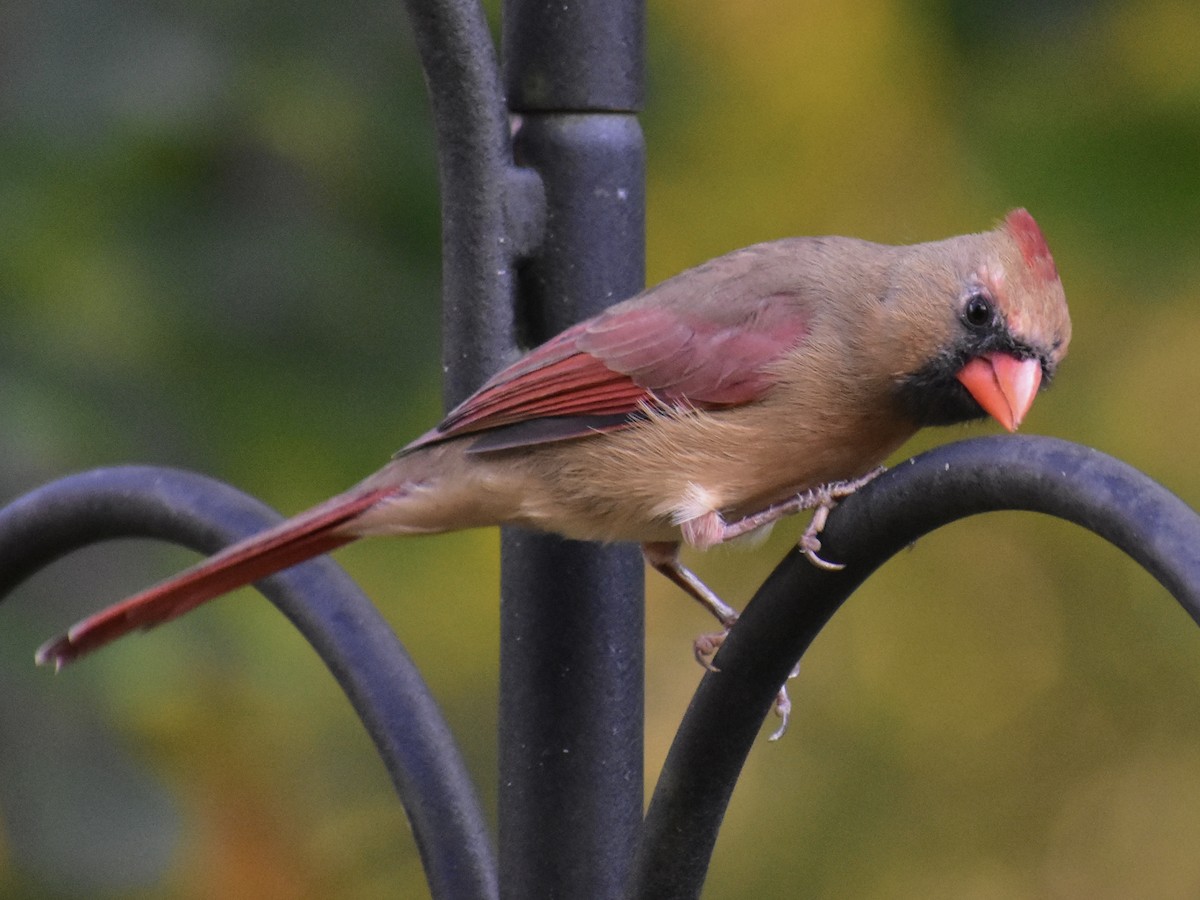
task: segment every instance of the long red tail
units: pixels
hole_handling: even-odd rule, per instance
[[[357,536],[336,530],[394,491],[382,489],[336,498],[251,537],[234,544],[181,573],[77,623],[66,632],[42,645],[35,654],[37,664],[54,663],[56,670],[132,631],[147,629],[177,617],[214,598],[355,540]]]

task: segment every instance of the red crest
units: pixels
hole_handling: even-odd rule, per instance
[[[1018,208],[1009,213],[1005,219],[1005,226],[1015,240],[1027,266],[1040,280],[1050,281],[1058,279],[1057,269],[1049,248],[1041,231],[1033,217],[1023,208]]]

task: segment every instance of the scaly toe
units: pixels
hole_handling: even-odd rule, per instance
[[[815,534],[810,534],[806,532],[799,541],[799,547],[811,564],[819,568],[829,571],[838,571],[845,568],[844,564],[827,561],[819,555],[821,543]]]
[[[701,635],[694,640],[694,654],[697,661],[702,667],[711,672],[721,671],[711,663],[713,659],[728,635],[728,630],[720,632]]]
[[[786,687],[781,687],[776,696],[773,706],[773,712],[781,719],[781,723],[779,727],[769,738],[770,741],[777,741],[784,735],[787,729],[791,710],[791,703],[787,693]]]

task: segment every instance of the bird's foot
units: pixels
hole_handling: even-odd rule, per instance
[[[722,631],[704,634],[696,638],[693,645],[694,658],[708,672],[719,672],[713,661],[739,616],[738,612],[723,601],[678,560],[678,544],[663,542],[643,543],[643,555],[647,562],[707,608],[721,624]],[[776,695],[772,709],[782,722],[770,738],[773,742],[782,737],[787,729],[792,706],[784,684]],[[846,489],[845,485],[830,485],[830,509],[838,497],[844,496],[855,488]],[[799,672],[798,662],[787,678],[795,678]],[[820,524],[824,525],[824,515]],[[819,550],[819,540],[815,546]]]
[[[798,547],[812,565],[828,571],[838,571],[844,568],[844,564],[827,561],[818,554],[822,545],[818,536],[825,526],[828,516],[840,497],[835,497],[829,486],[823,486],[809,493],[820,494],[815,510],[809,524],[798,541]]]
[[[697,662],[708,671],[717,673],[721,670],[712,664],[713,658],[727,638],[729,632],[727,628],[725,631],[701,635],[694,641],[694,651]],[[777,741],[787,732],[792,706],[785,683],[778,691],[773,702],[772,711],[781,721],[779,726],[769,737],[769,741]],[[788,676],[789,680],[797,677],[801,664],[797,663]]]
[[[769,738],[772,742],[780,739],[787,731],[792,706],[785,683],[779,690],[773,703],[772,711],[782,722]],[[798,661],[788,676],[789,680],[798,677],[800,665]]]
[[[694,653],[696,661],[707,671],[716,672],[720,671],[713,663],[713,659],[718,651],[725,641],[730,630],[727,628],[720,632],[703,634],[697,637],[694,642]]]
[[[779,727],[770,735],[769,740],[773,742],[778,740],[785,734],[788,727],[791,710],[791,703],[785,686],[780,687],[773,704],[772,711],[781,721]]]
[[[798,547],[811,564],[828,571],[837,571],[844,568],[844,564],[830,562],[820,556],[821,542],[818,536],[824,528],[829,514],[838,502],[856,491],[884,472],[884,467],[877,467],[858,479],[835,482],[819,486],[798,496],[797,502],[804,504],[801,508],[814,508],[812,519],[798,542]]]
[[[838,502],[864,486],[885,470],[878,466],[860,478],[828,483],[797,494],[783,501],[731,522],[725,522],[717,510],[684,522],[682,528],[685,540],[701,549],[751,533],[772,524],[785,516],[809,509],[814,509],[812,520],[798,543],[808,560],[818,567],[833,570],[841,569],[842,565],[828,562],[819,556],[820,542],[817,536],[824,528],[829,514]]]

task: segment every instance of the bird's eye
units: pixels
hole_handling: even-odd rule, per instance
[[[993,307],[988,298],[982,294],[976,293],[969,297],[964,308],[963,316],[967,326],[978,329],[988,326],[993,321]]]

